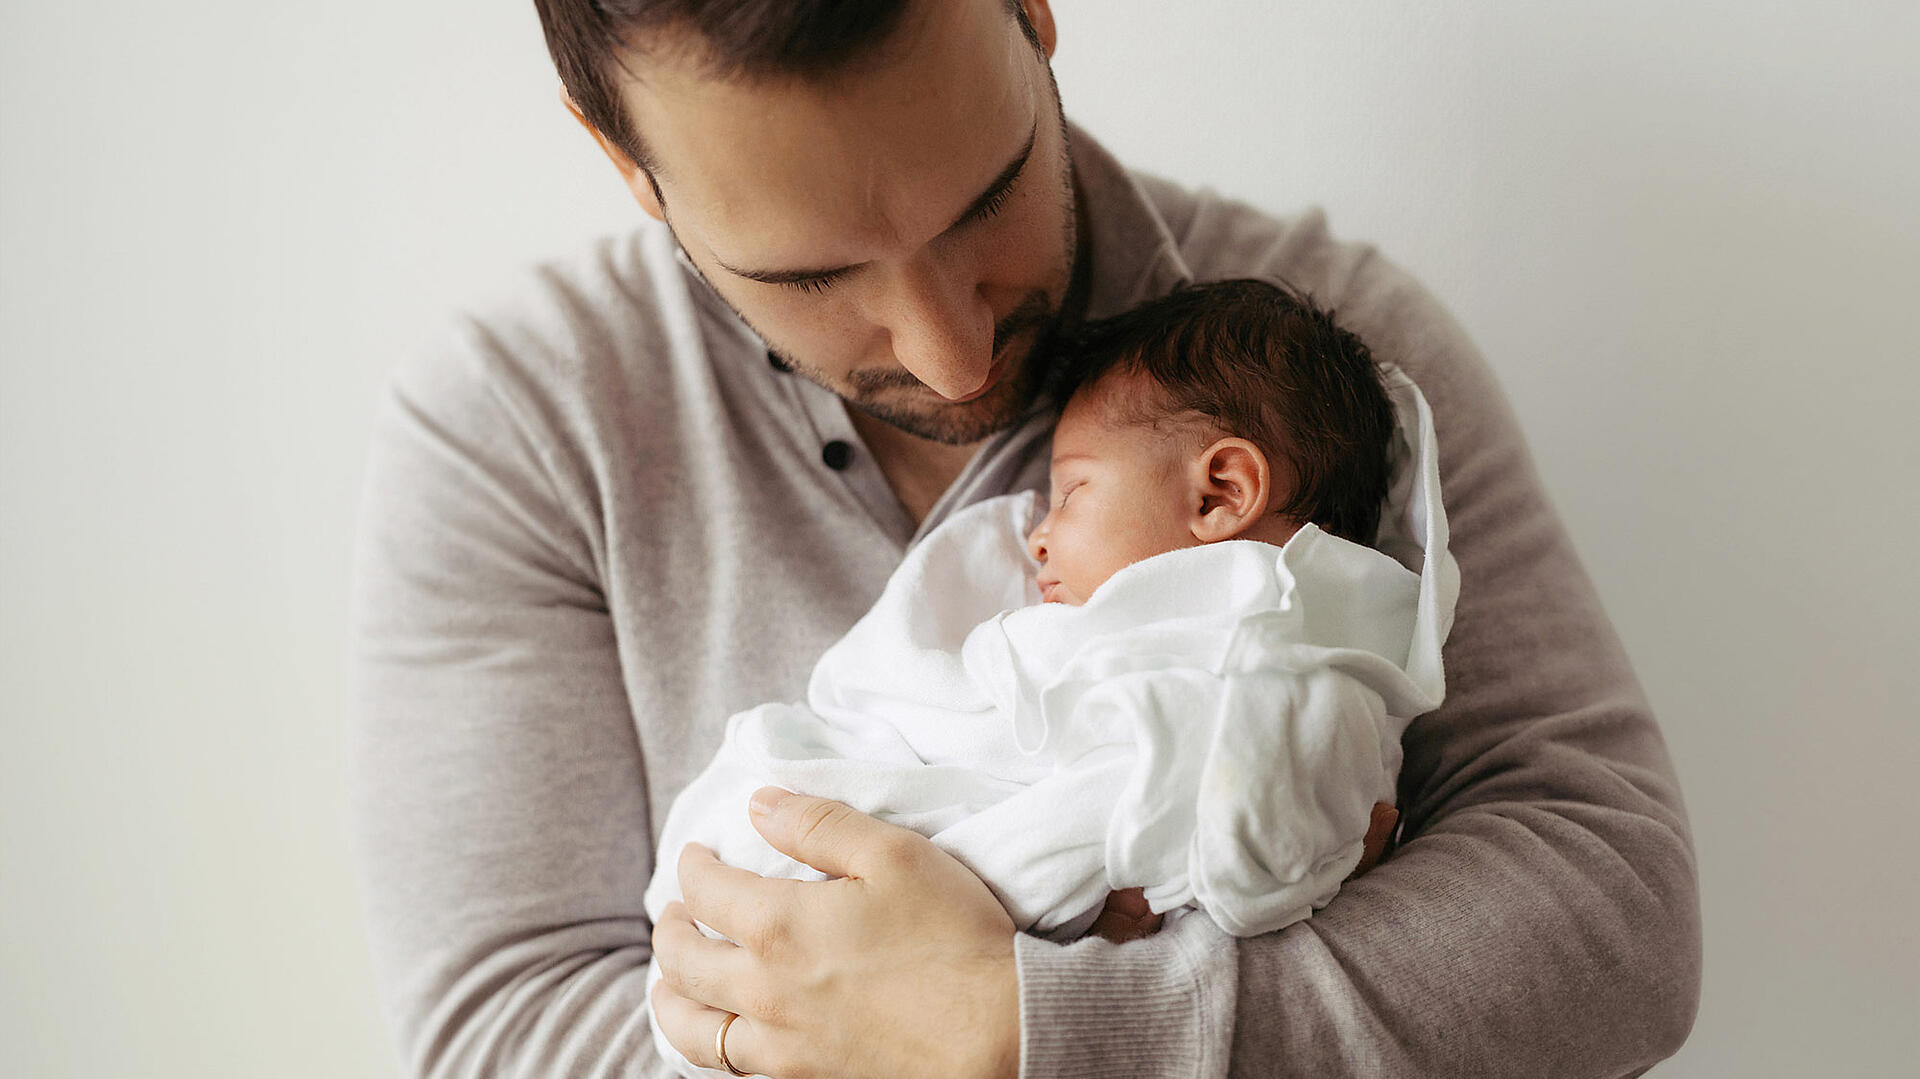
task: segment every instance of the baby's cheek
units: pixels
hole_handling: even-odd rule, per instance
[[[1071,602],[1077,605],[1083,604],[1092,598],[1098,589],[1103,586],[1116,570],[1113,569],[1103,569],[1097,572],[1084,575],[1070,585],[1073,595]]]
[[[1093,568],[1087,591],[1082,595],[1091,596],[1093,589],[1103,586],[1115,575],[1128,566],[1160,552],[1143,544],[1131,543],[1123,547],[1117,546],[1102,552],[1103,557]]]

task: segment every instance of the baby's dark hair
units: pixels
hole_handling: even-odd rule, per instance
[[[1237,279],[1187,286],[1121,314],[1086,325],[1068,345],[1053,390],[1058,400],[1114,371],[1143,372],[1164,390],[1164,398],[1123,402],[1124,419],[1156,428],[1196,412],[1230,434],[1251,441],[1273,461],[1290,464],[1298,479],[1290,499],[1270,511],[1300,521],[1312,521],[1330,534],[1372,546],[1389,482],[1388,449],[1395,418],[1379,372],[1366,345],[1305,295],[1268,280]]]

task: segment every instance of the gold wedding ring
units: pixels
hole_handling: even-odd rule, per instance
[[[732,1076],[745,1077],[751,1074],[737,1069],[728,1058],[725,1045],[725,1039],[729,1028],[734,1021],[739,1018],[739,1014],[728,1014],[719,1027],[716,1036],[716,1054],[721,1064]]]

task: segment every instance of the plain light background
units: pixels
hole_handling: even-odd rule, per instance
[[[0,8],[0,998],[5,1071],[19,1076],[322,1077],[398,1075],[370,984],[340,790],[340,674],[349,550],[371,407],[386,372],[452,309],[534,259],[573,251],[638,217],[599,154],[561,110],[530,2],[506,0],[289,4],[104,1]],[[1693,1040],[1660,1076],[1877,1075],[1920,1060],[1916,845],[1908,833],[1920,693],[1920,576],[1907,549],[1920,529],[1913,404],[1920,391],[1920,7],[1904,0],[1842,4],[1628,0],[1580,4],[1056,0],[1062,40],[1056,67],[1069,112],[1130,163],[1282,212],[1322,204],[1339,234],[1376,241],[1452,306],[1505,381],[1545,476],[1657,709],[1689,799],[1704,892],[1707,981]]]

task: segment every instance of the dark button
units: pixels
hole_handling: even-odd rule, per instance
[[[775,354],[772,350],[768,350],[766,354],[767,359],[773,369],[783,372],[789,372],[792,370],[791,366]]]
[[[853,455],[853,447],[844,440],[831,440],[823,446],[821,456],[826,466],[835,471],[845,470],[851,462]]]

